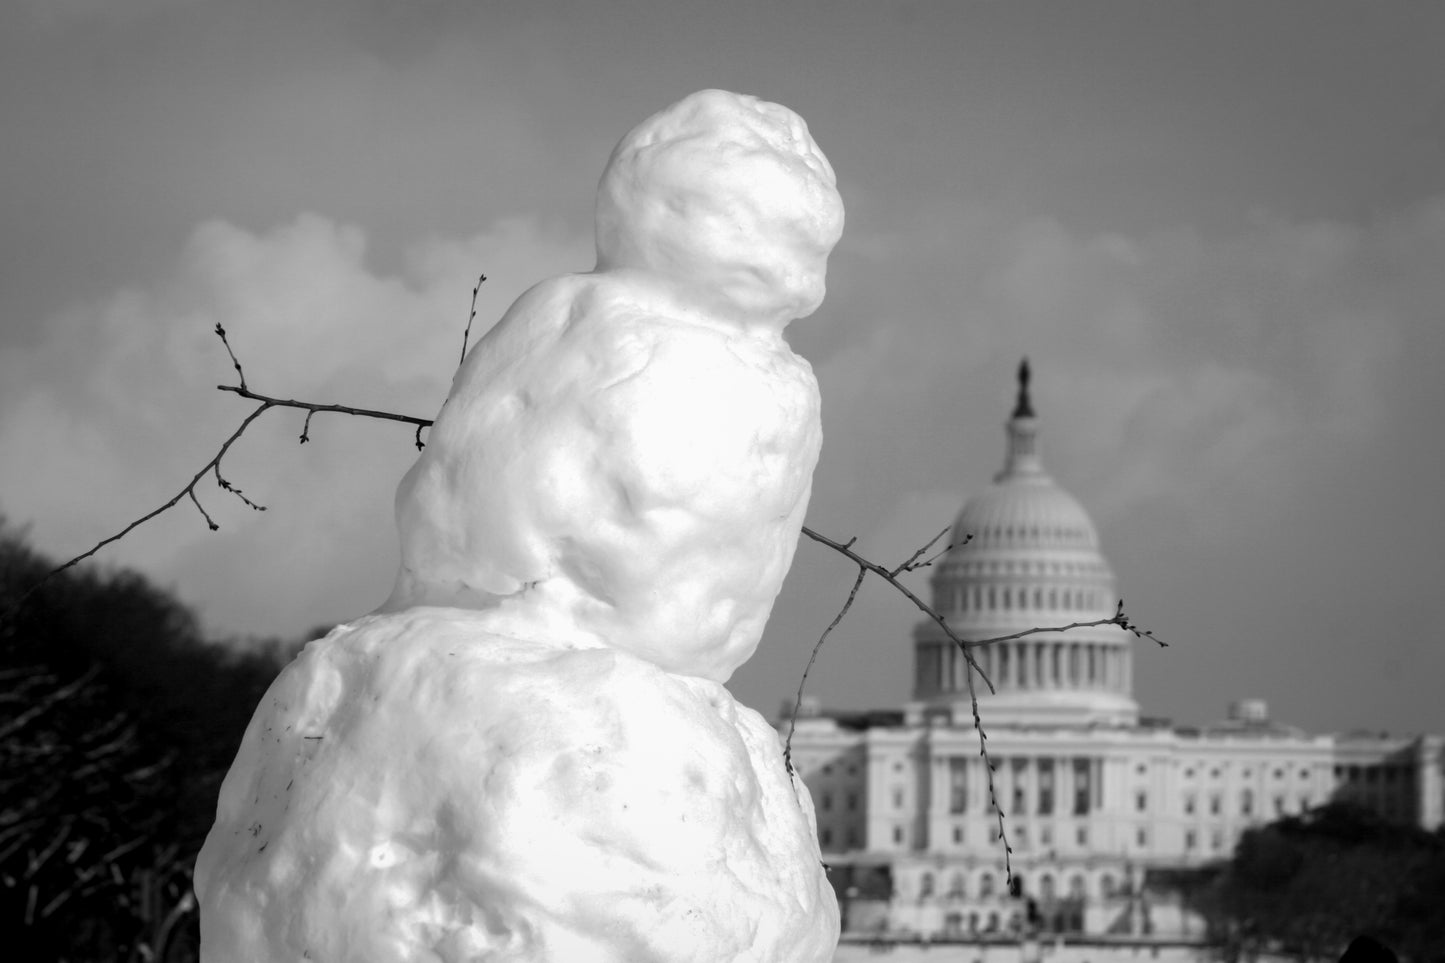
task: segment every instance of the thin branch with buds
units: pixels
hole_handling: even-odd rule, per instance
[[[481,286],[487,279],[484,274],[480,274],[471,292],[471,302],[469,316],[465,328],[459,363],[459,365],[465,361],[471,327],[476,315],[476,301]]]

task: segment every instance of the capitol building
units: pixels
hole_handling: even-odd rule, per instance
[[[1134,646],[1153,645],[1112,624],[1046,633],[971,649],[997,690],[993,694],[974,676],[993,771],[993,794],[1004,813],[1014,886],[1007,884],[1004,850],[974,723],[965,660],[936,623],[927,620],[915,628],[912,700],[892,711],[831,712],[804,700],[793,739],[791,760],[813,795],[822,850],[842,906],[845,933],[962,939],[1020,932],[1027,914],[1042,933],[1197,939],[1204,927],[1181,894],[1196,871],[1228,858],[1244,830],[1334,800],[1348,799],[1372,808],[1387,819],[1434,828],[1445,818],[1445,736],[1313,735],[1275,721],[1261,699],[1239,698],[1217,723],[1191,727],[1143,717],[1133,689]],[[1020,368],[1017,403],[1008,421],[1005,463],[990,487],[965,503],[954,526],[954,547],[934,566],[931,603],[963,640],[986,640],[1036,627],[1110,619],[1119,601],[1116,580],[1087,511],[1044,470],[1025,362]]]

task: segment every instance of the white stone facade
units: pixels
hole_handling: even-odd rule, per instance
[[[1112,625],[1045,634],[971,650],[998,690],[992,696],[974,675],[994,779],[1020,896],[1010,895],[999,825],[973,721],[963,658],[937,625],[927,621],[915,630],[915,697],[897,712],[826,713],[805,704],[792,743],[793,765],[813,793],[821,845],[841,901],[845,932],[954,939],[1019,931],[1031,903],[1043,932],[1197,938],[1203,930],[1179,896],[1179,879],[1228,857],[1245,829],[1340,798],[1364,803],[1389,819],[1433,828],[1445,820],[1445,736],[1311,735],[1272,722],[1261,700],[1237,701],[1223,722],[1196,728],[1142,720],[1132,693],[1132,636]],[[955,546],[935,569],[932,604],[964,640],[992,638],[1035,626],[1107,619],[1117,604],[1113,573],[1100,553],[1094,526],[1080,505],[1041,470],[1024,367],[1018,406],[1008,424],[1008,458],[993,487],[964,506],[955,529]]]

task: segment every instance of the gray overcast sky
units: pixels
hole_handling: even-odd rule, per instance
[[[548,274],[591,268],[591,195],[610,147],[635,122],[697,88],[721,86],[784,103],[803,115],[837,171],[849,216],[822,310],[790,331],[822,381],[826,441],[808,524],[894,561],[941,528],[1000,465],[1017,358],[1031,356],[1046,465],[1093,513],[1132,614],[1174,646],[1137,648],[1136,691],[1147,713],[1200,722],[1221,716],[1229,698],[1264,696],[1277,717],[1314,729],[1445,730],[1437,601],[1445,581],[1445,436],[1437,422],[1445,401],[1445,6],[1437,3],[806,3],[395,3],[30,0],[0,11],[0,510],[58,558],[78,552],[176,493],[249,408],[213,388],[233,375],[212,326],[224,323],[257,391],[431,415],[443,400],[459,347],[471,281],[486,272],[478,323],[494,321],[517,294]],[[391,493],[415,453],[405,428],[318,415],[303,448],[296,413],[267,414],[226,459],[226,476],[270,510],[258,515],[213,488],[202,492],[219,534],[185,504],[104,554],[176,588],[217,633],[290,635],[366,612],[387,595],[395,564]],[[914,610],[873,583],[823,652],[811,689],[833,706],[893,706],[908,697]],[[760,651],[731,684],[742,700],[772,714],[852,581],[847,563],[805,541]]]

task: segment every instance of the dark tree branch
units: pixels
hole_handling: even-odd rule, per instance
[[[241,397],[263,402],[266,407],[281,407],[305,410],[313,414],[319,412],[337,413],[361,417],[395,421],[422,427],[429,427],[433,420],[381,410],[358,408],[335,404],[326,404],[279,398],[254,392],[243,386],[217,385],[218,390],[234,393]]]

